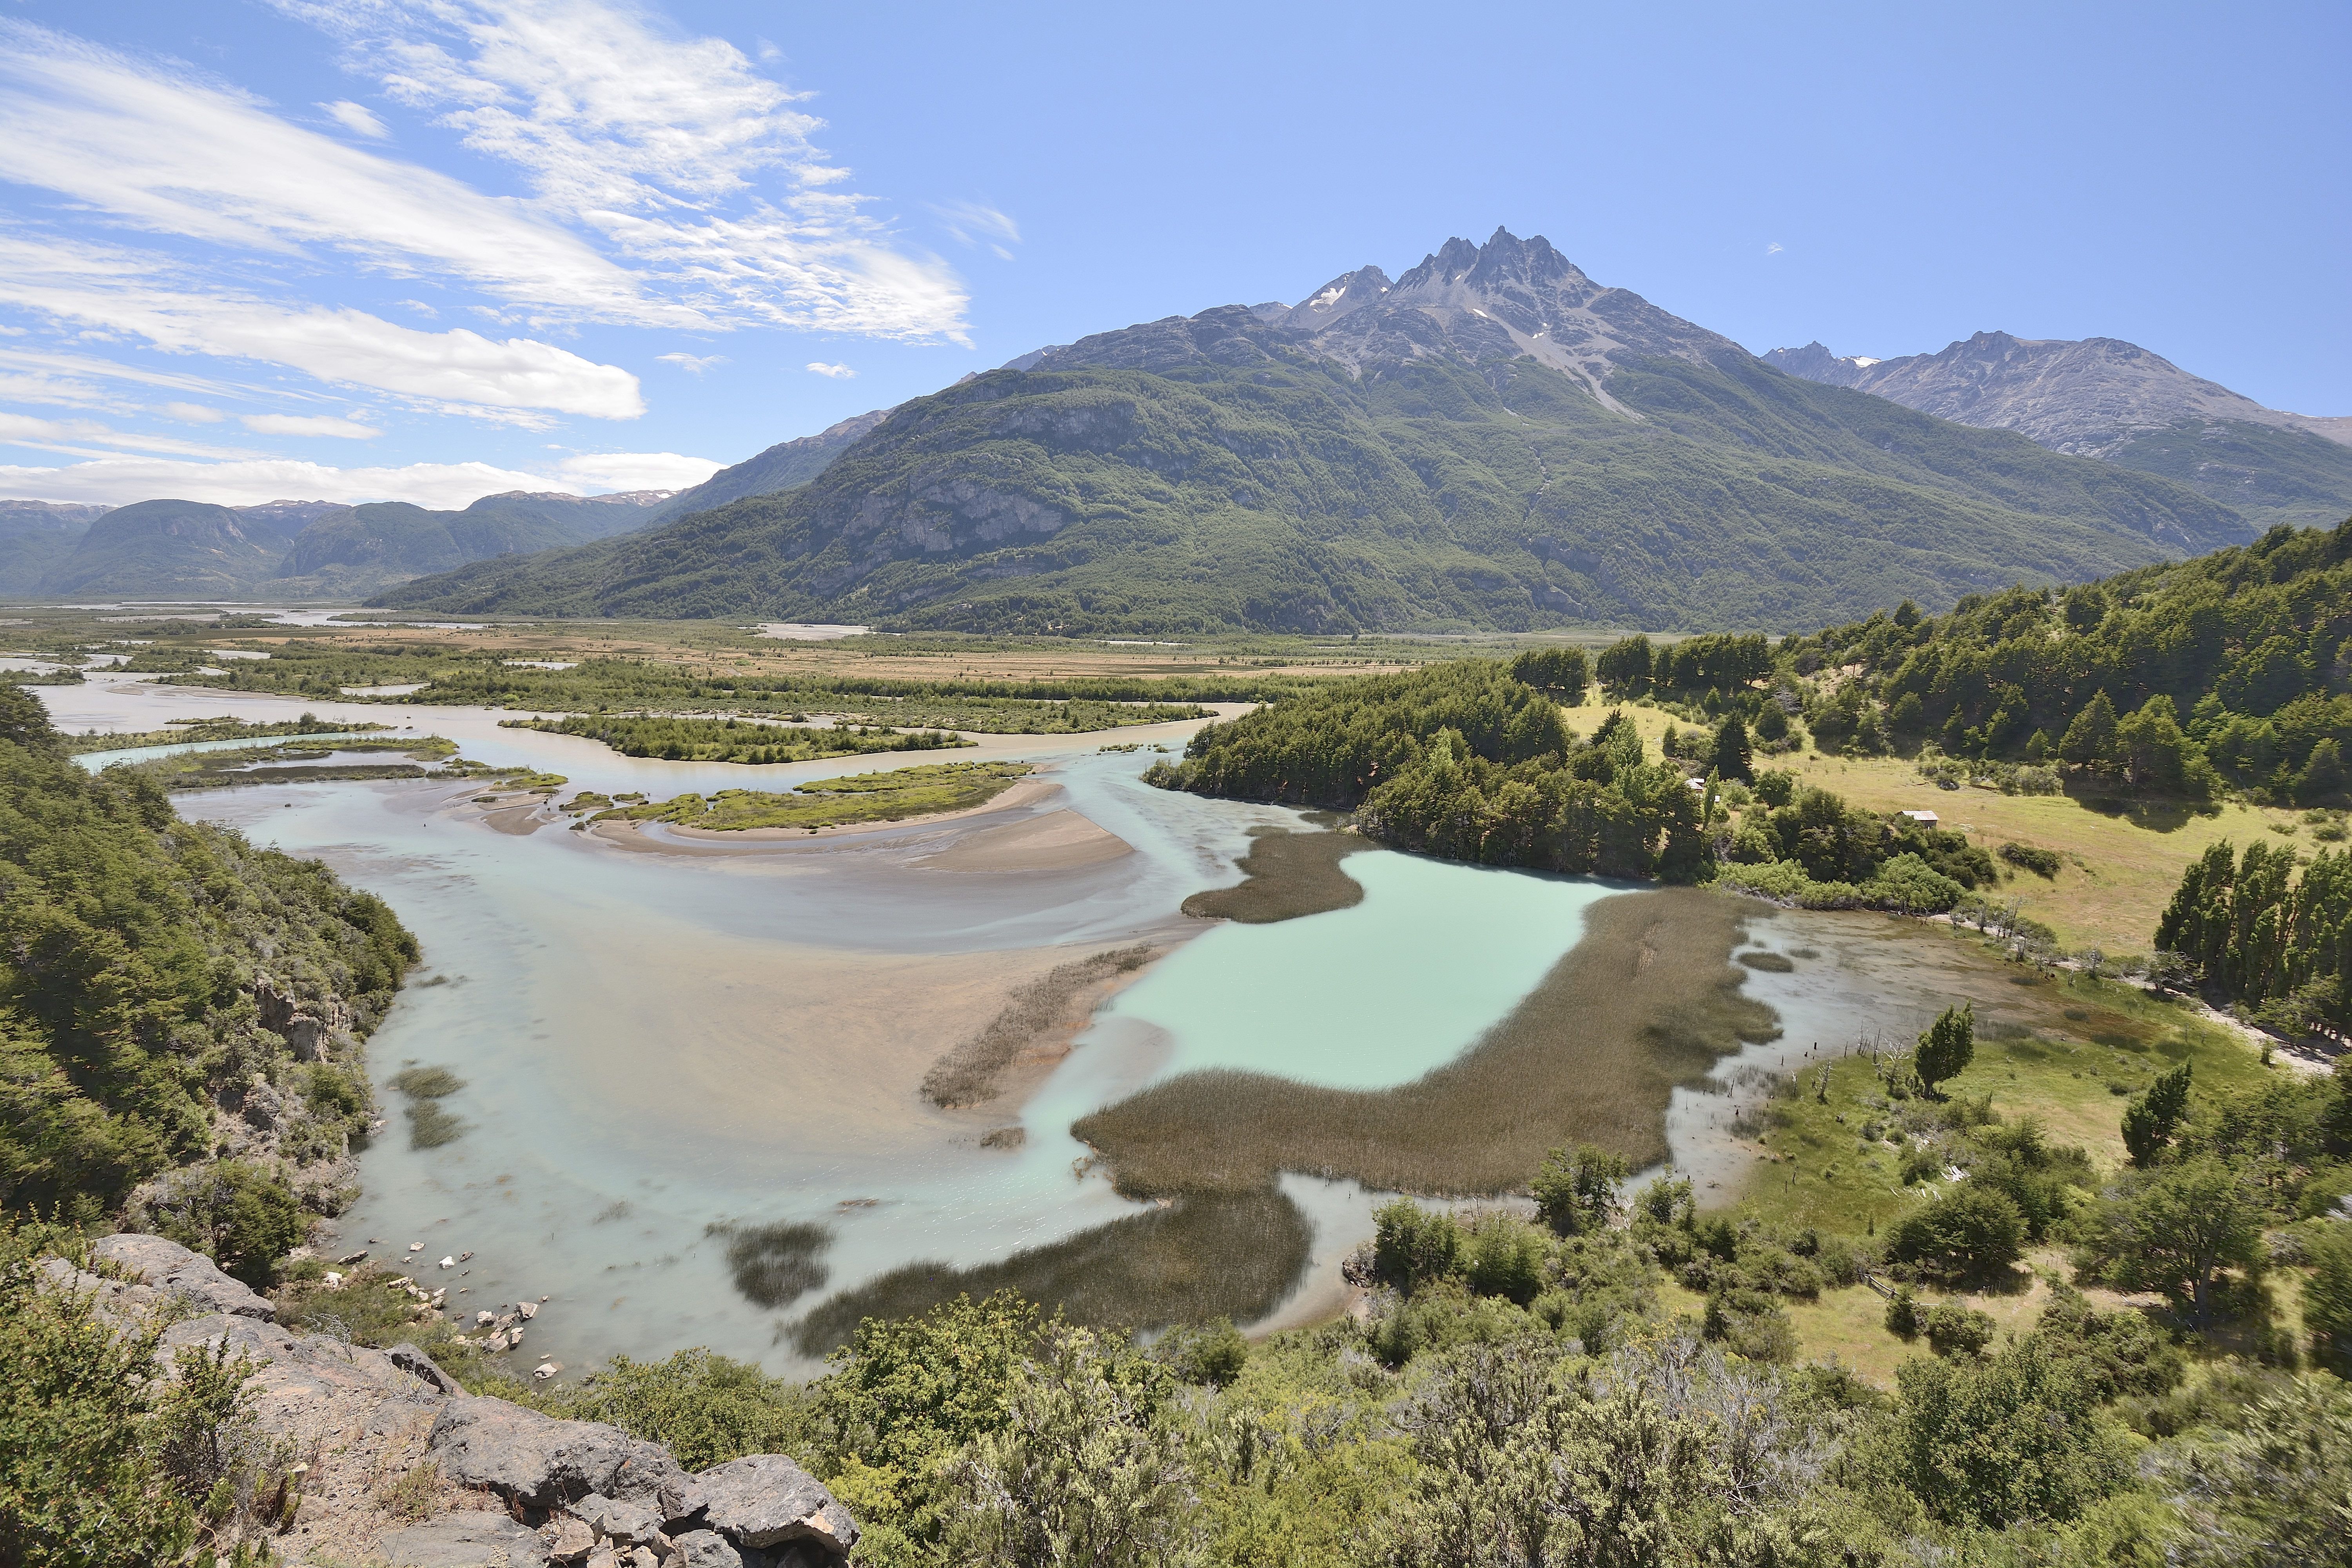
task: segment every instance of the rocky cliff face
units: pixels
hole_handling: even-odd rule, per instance
[[[194,1252],[160,1237],[120,1234],[93,1244],[94,1261],[116,1279],[79,1271],[56,1258],[43,1264],[51,1288],[96,1296],[101,1311],[124,1323],[153,1312],[175,1319],[162,1337],[164,1352],[220,1344],[257,1363],[247,1384],[259,1433],[275,1453],[298,1457],[280,1475],[289,1493],[272,1549],[289,1560],[380,1562],[404,1568],[840,1568],[859,1537],[856,1521],[822,1484],[784,1456],[751,1456],[688,1474],[666,1448],[600,1423],[560,1420],[493,1397],[468,1395],[421,1353],[405,1345],[387,1352],[290,1331],[275,1322],[272,1305]]]
[[[2012,429],[2053,449],[2104,457],[2135,430],[2165,428],[2183,420],[2242,422],[2309,432],[2352,444],[2352,418],[2322,418],[2273,410],[2213,382],[2193,375],[2144,348],[2117,339],[2022,340],[2001,331],[1982,331],[1937,353],[1881,360],[1836,356],[1817,342],[1800,349],[1776,349],[1761,357],[1780,369],[1810,380],[1866,391],[1920,411],[1980,427]]]

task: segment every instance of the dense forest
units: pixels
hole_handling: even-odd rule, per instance
[[[1948,616],[1923,616],[1910,605],[1781,644],[1780,666],[1814,684],[1814,735],[1828,743],[1907,747],[1931,742],[1950,756],[2065,765],[2116,789],[2203,797],[2232,785],[2263,804],[2339,803],[2347,788],[2345,752],[2352,738],[2352,520],[2331,531],[2275,528],[2252,544],[2059,590],[2018,588],[1961,599]]]
[[[1754,768],[1755,746],[1738,713],[1727,714],[1695,765],[1648,752],[1630,720],[1614,712],[1585,737],[1570,731],[1557,703],[1499,661],[1460,659],[1409,673],[1328,684],[1198,732],[1181,763],[1156,764],[1147,780],[1195,793],[1356,811],[1363,833],[1397,847],[1486,864],[1685,881],[1706,879],[1734,862],[1744,884],[1809,903],[1945,910],[1997,878],[1992,861],[1963,837],[1895,815],[1863,812],[1826,791],[1797,787],[1790,774]]]
[[[380,900],[345,887],[323,865],[255,847],[236,832],[178,819],[160,783],[136,770],[114,767],[94,776],[72,761],[37,698],[0,684],[0,1206],[91,1223],[132,1203],[145,1224],[209,1254],[247,1279],[267,1280],[280,1256],[304,1236],[303,1207],[328,1211],[350,1197],[348,1151],[371,1121],[371,1094],[360,1051],[418,952],[414,940]]]
[[[2224,994],[2251,1008],[2259,1022],[2294,1034],[2326,1024],[2341,1034],[2352,1025],[2352,856],[2323,849],[2305,863],[2290,847],[2251,844],[2239,858],[2225,840],[2189,866],[2155,934],[2157,946]]]

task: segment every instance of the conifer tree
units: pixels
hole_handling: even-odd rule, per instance
[[[1973,1005],[1970,1002],[1958,1008],[1947,1008],[1928,1029],[1920,1036],[1915,1056],[1915,1067],[1924,1089],[1932,1096],[1937,1085],[1956,1076],[1969,1066],[1973,1057]]]

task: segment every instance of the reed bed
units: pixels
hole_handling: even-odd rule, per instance
[[[1344,857],[1375,847],[1358,836],[1333,831],[1299,834],[1277,828],[1254,829],[1252,850],[1236,863],[1246,879],[1238,886],[1196,893],[1183,901],[1183,913],[1199,918],[1224,918],[1245,923],[1267,923],[1350,907],[1362,901],[1364,889],[1339,867]]]
[[[1103,952],[1057,967],[1013,991],[1004,1007],[974,1036],[937,1060],[926,1075],[922,1087],[924,1097],[946,1110],[983,1104],[1000,1092],[1002,1076],[1025,1048],[1055,1028],[1073,1024],[1073,1004],[1086,990],[1107,979],[1139,969],[1154,955],[1149,944]]]
[[[1625,1155],[1637,1168],[1665,1158],[1664,1113],[1672,1089],[1701,1080],[1721,1056],[1780,1033],[1774,1012],[1739,991],[1743,972],[1727,961],[1741,939],[1748,907],[1739,900],[1694,889],[1669,889],[1606,899],[1590,908],[1585,937],[1517,1007],[1463,1057],[1410,1084],[1377,1092],[1333,1089],[1255,1073],[1222,1070],[1186,1074],[1085,1118],[1072,1131],[1109,1162],[1118,1190],[1134,1197],[1264,1191],[1281,1171],[1356,1180],[1375,1188],[1438,1195],[1488,1195],[1523,1188],[1549,1148],[1587,1140]]]
[[[793,1345],[804,1355],[818,1356],[847,1342],[860,1319],[913,1317],[964,1293],[978,1298],[1006,1288],[1086,1327],[1140,1331],[1223,1317],[1244,1322],[1265,1316],[1296,1288],[1307,1265],[1312,1231],[1305,1215],[1289,1199],[1269,1187],[1251,1192],[1191,1194],[1169,1205],[969,1270],[937,1263],[914,1263],[824,1302],[790,1331]]]

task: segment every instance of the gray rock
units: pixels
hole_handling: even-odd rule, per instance
[[[436,1365],[425,1352],[412,1344],[401,1343],[392,1347],[385,1352],[393,1364],[412,1374],[444,1394],[457,1396],[464,1394],[463,1386]]]
[[[450,1514],[383,1536],[376,1551],[394,1568],[543,1568],[549,1558],[538,1534],[501,1513],[474,1511]]]
[[[537,1531],[545,1546],[551,1563],[571,1565],[584,1563],[594,1552],[599,1544],[594,1531],[583,1521],[568,1514],[558,1514]]]
[[[749,1568],[744,1556],[722,1536],[709,1530],[698,1530],[671,1538],[676,1553],[670,1560],[669,1568]]]
[[[625,1547],[652,1541],[665,1521],[662,1512],[639,1501],[624,1501],[593,1493],[567,1504],[565,1511],[587,1523],[599,1535]]]
[[[653,1504],[664,1490],[683,1494],[689,1481],[665,1447],[635,1439],[604,1423],[556,1420],[491,1396],[453,1401],[437,1417],[426,1447],[448,1479],[459,1485],[486,1487],[525,1507],[547,1509],[595,1493],[610,1499]]]
[[[858,1527],[825,1487],[788,1458],[775,1455],[754,1455],[730,1461],[696,1474],[688,1503],[699,1508],[708,1525],[741,1547],[766,1548],[811,1540],[840,1555],[846,1555],[858,1538]]]
[[[91,1245],[94,1257],[112,1262],[143,1284],[188,1297],[210,1310],[274,1321],[274,1307],[267,1299],[221,1272],[211,1260],[176,1243],[159,1237],[125,1233],[100,1237]]]

